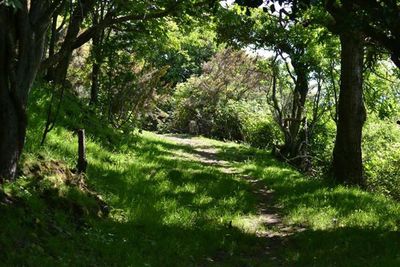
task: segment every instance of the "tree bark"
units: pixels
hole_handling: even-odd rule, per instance
[[[36,76],[43,55],[45,36],[50,23],[52,14],[62,2],[55,2],[51,5],[43,1],[36,1],[31,3],[30,9],[26,1],[20,9],[16,10],[10,7],[4,5],[0,5],[0,25],[7,25],[7,27],[0,27],[0,136],[0,183],[6,179],[14,179],[17,172],[17,164],[24,146],[27,122],[26,115],[26,108],[29,91]]]
[[[293,98],[292,109],[291,121],[289,125],[289,129],[290,141],[287,145],[288,145],[288,154],[290,157],[294,157],[298,156],[299,151],[301,144],[304,140],[300,136],[300,130],[303,117],[304,110],[306,99],[308,92],[308,72],[304,70],[306,68],[301,66],[301,68],[294,66],[297,77],[295,87]]]
[[[55,52],[56,43],[57,27],[57,22],[58,16],[56,13],[55,15],[52,19],[52,23],[50,31],[50,39],[48,45],[48,57],[50,57],[54,56]],[[45,78],[49,80],[53,80],[55,76],[55,74],[51,72],[54,70],[50,68],[47,71],[46,76]]]
[[[0,60],[0,126],[0,184],[5,180],[11,180],[16,176],[17,170],[17,166],[24,144],[26,129],[26,117],[25,110],[14,94],[11,91],[8,85],[8,81],[7,72],[4,68],[5,65],[3,60]],[[0,46],[0,58],[3,59],[5,58],[3,46]],[[0,43],[3,43],[1,39],[0,37]]]
[[[102,48],[101,47],[102,41],[104,37],[104,30],[100,30],[95,33],[92,39],[92,53],[93,61],[92,65],[91,84],[91,90],[90,105],[96,105],[98,101],[98,97],[100,85],[99,77],[101,72],[101,52]],[[96,25],[103,19],[105,10],[105,5],[100,5],[93,13],[93,24]]]
[[[86,171],[87,165],[86,154],[85,135],[85,130],[83,129],[78,129],[78,156],[77,169],[78,173],[83,173]]]
[[[296,158],[297,160],[290,162],[297,166],[301,166],[304,159],[298,157],[301,151],[301,147],[306,138],[301,133],[301,125],[303,121],[304,111],[306,101],[308,92],[308,67],[299,63],[292,62],[296,74],[296,78],[294,79],[295,85],[293,92],[293,96],[291,112],[290,117],[285,119],[283,123],[281,123],[283,126],[284,139],[284,143],[280,151],[281,155],[288,159]]]
[[[362,34],[359,31],[344,31],[340,34],[341,48],[341,79],[338,112],[337,134],[333,154],[333,174],[336,181],[347,184],[358,185],[364,185],[361,142],[363,125],[366,119],[366,113],[363,100],[363,92],[362,88],[363,80],[363,69],[364,43]]]
[[[78,35],[81,28],[82,23],[94,6],[96,1],[92,0],[84,0],[77,3],[71,15],[71,20],[68,26],[67,33],[65,38],[61,46],[60,50],[58,54],[58,59],[55,66],[50,67],[48,71],[51,75],[49,78],[57,84],[62,85],[64,82],[67,75],[69,64],[71,60],[74,49],[74,43]]]
[[[91,83],[91,90],[90,105],[96,105],[98,101],[99,87],[99,78],[101,67],[99,62],[95,61],[92,66]]]

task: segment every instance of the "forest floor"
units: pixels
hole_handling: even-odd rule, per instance
[[[10,203],[0,203],[0,257],[4,266],[251,266],[400,266],[400,204],[388,198],[358,189],[329,184],[322,179],[304,176],[288,165],[274,159],[269,151],[255,149],[244,145],[181,135],[161,135],[145,132],[138,136],[118,135],[101,127],[88,129],[87,144],[88,169],[85,177],[73,174],[77,152],[76,136],[66,127],[59,127],[50,133],[45,147],[37,146],[41,131],[32,124],[23,163],[22,176],[15,182],[4,185],[4,190],[10,197]]]

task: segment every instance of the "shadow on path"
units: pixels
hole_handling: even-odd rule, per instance
[[[277,251],[283,246],[284,238],[305,230],[305,228],[292,225],[288,225],[284,223],[281,215],[282,212],[281,207],[277,206],[274,201],[274,191],[268,188],[263,181],[256,177],[243,173],[235,166],[235,162],[242,162],[255,156],[250,153],[243,153],[244,150],[239,152],[240,148],[239,146],[228,148],[216,145],[207,140],[200,139],[186,135],[182,136],[178,135],[160,135],[160,137],[178,144],[186,146],[191,149],[190,153],[182,153],[176,152],[178,156],[186,157],[205,165],[209,165],[217,168],[222,172],[229,175],[233,175],[246,182],[251,186],[251,191],[257,199],[256,210],[256,214],[244,220],[250,231],[260,239],[262,244],[257,253],[242,251],[241,256],[249,261],[262,262],[263,258],[268,257],[271,264],[282,265],[283,261],[277,255]],[[216,256],[218,262],[219,261],[222,265],[226,259],[226,255],[221,254]]]

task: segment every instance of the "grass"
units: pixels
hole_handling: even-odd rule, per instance
[[[356,188],[331,185],[322,180],[305,177],[288,166],[273,159],[268,152],[239,145],[201,139],[218,151],[219,158],[229,162],[243,174],[226,174],[216,166],[202,164],[189,157],[180,156],[197,153],[194,149],[186,145],[174,144],[149,133],[138,136],[125,136],[106,128],[89,113],[76,113],[81,107],[69,95],[58,126],[50,134],[45,146],[37,146],[43,124],[42,118],[32,116],[23,166],[30,166],[38,162],[60,162],[69,168],[74,168],[77,148],[76,138],[72,130],[86,125],[88,134],[87,147],[89,164],[86,178],[89,188],[97,192],[111,208],[108,218],[97,216],[96,203],[87,193],[76,187],[63,185],[58,174],[42,172],[41,177],[21,177],[17,182],[5,185],[6,192],[18,197],[16,203],[9,205],[0,204],[0,257],[4,266],[259,266],[398,266],[400,262],[399,226],[400,210],[399,203],[379,195],[368,193]],[[270,239],[254,234],[257,229],[269,225],[253,225],[252,218],[256,221],[258,201],[251,184],[242,175],[260,179],[266,186],[274,191],[273,205],[279,208],[285,224],[305,227],[305,231]],[[38,92],[36,105],[31,107],[35,114],[43,114],[45,95]]]
[[[322,180],[307,177],[295,172],[287,166],[272,159],[262,151],[256,151],[254,157],[250,160],[237,163],[237,167],[245,173],[254,177],[260,177],[268,187],[273,189],[276,205],[280,206],[286,224],[300,225],[306,228],[304,232],[296,233],[289,237],[282,238],[284,246],[279,251],[287,266],[400,266],[400,241],[399,237],[400,215],[400,204],[382,195],[368,193],[357,188],[350,188],[338,185],[332,185]],[[228,149],[222,153],[233,158],[240,153],[234,150]]]

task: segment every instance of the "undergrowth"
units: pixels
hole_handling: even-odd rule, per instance
[[[196,154],[192,147],[171,143],[150,133],[138,135],[124,135],[107,127],[89,110],[78,102],[72,94],[67,95],[56,127],[49,135],[44,147],[39,146],[48,96],[37,88],[31,97],[30,118],[27,145],[21,166],[21,177],[15,182],[4,185],[10,201],[0,204],[0,250],[1,264],[5,266],[274,266],[398,266],[400,262],[400,246],[398,237],[400,210],[398,203],[383,196],[365,192],[359,189],[333,185],[319,179],[305,177],[284,164],[273,159],[269,152],[238,145],[203,139],[217,151],[219,158],[228,162],[237,169],[238,173],[228,174],[216,166],[199,163],[189,158],[179,157],[179,153]],[[260,180],[274,192],[273,205],[279,208],[285,224],[299,226],[306,230],[270,239],[256,234],[257,225],[251,229],[243,226],[248,218],[257,217],[257,199],[249,182],[242,175]],[[87,132],[87,157],[89,163],[86,176],[74,174],[77,150],[77,138],[73,131],[78,128],[85,128]],[[271,245],[277,242],[281,245],[271,252]]]

